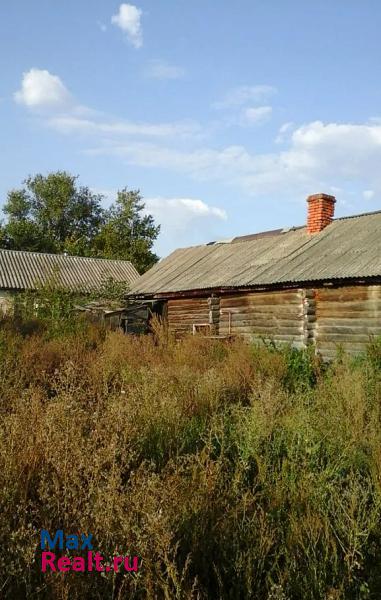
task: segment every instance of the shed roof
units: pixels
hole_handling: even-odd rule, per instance
[[[92,258],[10,250],[0,250],[0,288],[11,290],[19,290],[34,289],[40,285],[46,283],[54,277],[58,284],[72,290],[78,290],[86,292],[92,291],[100,287],[104,281],[110,278],[118,282],[126,282],[130,285],[138,279],[139,275],[132,263],[128,261]]]
[[[133,285],[130,293],[134,295],[151,295],[207,289],[243,287],[256,287],[336,280],[341,279],[359,279],[381,276],[381,211],[377,212],[336,219],[321,232],[312,235],[307,233],[306,227],[301,227],[282,230],[238,238],[226,243],[215,243],[176,250],[166,258],[158,263],[146,273]]]

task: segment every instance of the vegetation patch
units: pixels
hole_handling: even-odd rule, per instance
[[[365,356],[353,359],[341,353],[328,367],[308,352],[247,345],[239,340],[227,343],[191,336],[177,343],[156,325],[154,336],[134,337],[106,331],[60,312],[65,327],[54,327],[55,318],[40,319],[41,327],[32,327],[25,316],[21,326],[6,320],[0,326],[0,581],[1,598],[184,599],[375,599],[381,597],[381,344],[372,341]],[[141,557],[138,573],[41,573],[40,531],[92,534],[95,545],[107,556],[119,554]]]

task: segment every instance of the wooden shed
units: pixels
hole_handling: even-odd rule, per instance
[[[103,285],[109,281],[126,284],[130,287],[139,278],[139,274],[130,261],[117,260],[43,253],[0,249],[0,315],[12,313],[17,295],[21,292],[32,291],[54,281],[58,286],[74,292],[86,294],[91,294],[101,290]],[[109,314],[105,320],[114,325],[119,317]],[[95,313],[94,306],[90,309]]]
[[[305,226],[275,230],[189,248],[178,249],[142,276],[132,287],[130,299],[142,302],[156,300],[165,303],[169,329],[177,335],[200,332],[216,336],[239,335],[251,340],[272,340],[302,348],[312,344],[324,358],[332,358],[339,345],[351,353],[362,351],[371,337],[381,335],[381,211],[333,219],[335,198],[324,193],[308,197],[308,218]]]

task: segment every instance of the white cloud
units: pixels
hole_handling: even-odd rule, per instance
[[[108,144],[96,148],[92,152],[98,154],[112,154],[122,157],[130,164],[152,168],[166,168],[185,173],[198,180],[216,180],[220,182],[241,186],[247,193],[259,196],[275,193],[285,196],[300,197],[318,190],[328,190],[338,183],[343,192],[358,185],[366,185],[373,190],[381,190],[381,173],[379,167],[381,159],[381,125],[371,124],[350,124],[324,123],[315,121],[295,129],[291,136],[288,147],[280,152],[254,153],[241,146],[230,146],[220,149],[204,147],[189,151],[150,143],[138,143],[126,145]]]
[[[37,110],[40,121],[61,133],[80,135],[94,140],[94,148],[85,150],[91,154],[116,155],[130,164],[143,167],[168,169],[185,174],[197,180],[212,180],[241,187],[246,193],[262,197],[276,193],[278,197],[299,197],[318,190],[332,190],[334,186],[342,190],[342,194],[347,196],[355,190],[367,201],[381,194],[381,122],[373,120],[365,123],[326,123],[315,121],[297,127],[291,124],[283,125],[278,135],[284,135],[284,144],[280,149],[275,144],[272,152],[260,153],[240,145],[233,144],[223,147],[211,147],[200,144],[205,137],[205,128],[195,121],[185,121],[162,123],[142,123],[125,120],[116,120],[78,104],[59,77],[46,70],[32,69],[23,75],[20,91],[15,93],[15,100],[33,111]],[[249,107],[245,114],[254,122],[270,113],[266,106]]]
[[[279,129],[278,135],[274,141],[278,144],[283,143],[287,138],[287,136],[294,127],[296,125],[292,122],[285,122]]]
[[[169,198],[158,197],[145,199],[146,212],[153,215],[155,221],[161,225],[161,235],[158,240],[157,249],[160,254],[166,254],[171,250],[177,247],[192,244],[204,243],[214,238],[221,237],[220,230],[221,224],[227,220],[227,214],[225,210],[218,207],[212,206],[200,199],[180,198]]]
[[[227,220],[227,214],[225,210],[220,208],[208,205],[203,201],[198,199],[180,198],[164,198],[158,197],[156,198],[149,198],[145,200],[147,211],[156,216],[166,219],[167,218],[182,226],[190,220],[201,218],[213,218],[223,220]]]
[[[190,120],[185,121],[162,123],[137,123],[126,121],[112,121],[106,118],[102,120],[88,119],[73,115],[58,115],[48,120],[48,125],[59,132],[66,134],[71,134],[75,133],[82,134],[107,136],[112,139],[114,138],[138,136],[157,138],[158,137],[179,137],[183,138],[190,137],[199,137],[203,134],[200,125],[196,122]]]
[[[277,93],[277,91],[275,87],[268,85],[246,85],[234,88],[228,91],[226,95],[219,101],[214,103],[212,107],[219,109],[223,109],[242,106],[249,103],[255,103],[265,101],[270,97]]]
[[[140,48],[143,44],[143,34],[141,24],[141,19],[142,11],[133,5],[124,3],[119,6],[119,10],[118,14],[112,16],[111,21],[112,24],[119,27],[126,35],[131,44],[136,48]]]
[[[160,60],[152,60],[146,71],[146,75],[151,78],[163,80],[178,79],[182,78],[185,74],[185,70],[181,67],[169,64],[164,61]]]
[[[52,74],[47,70],[33,68],[23,74],[21,89],[14,94],[15,99],[18,103],[23,104],[31,109],[48,108],[61,109],[70,105],[72,101],[71,95],[59,77]]]
[[[128,139],[132,137],[171,138],[183,139],[187,138],[201,139],[206,135],[198,122],[191,120],[187,120],[162,123],[133,122],[126,120],[115,120],[102,113],[97,112],[85,106],[80,105],[67,89],[61,79],[45,70],[32,69],[23,75],[23,77],[20,90],[14,94],[15,100],[32,110],[38,110],[38,115],[45,125],[63,134],[75,134],[96,136],[113,140]]]
[[[243,114],[243,122],[249,125],[255,125],[266,122],[271,116],[272,112],[272,106],[261,106],[259,107],[251,107],[244,109]]]

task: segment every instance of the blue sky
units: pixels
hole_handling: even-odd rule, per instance
[[[337,195],[336,216],[381,209],[381,4],[375,0],[286,0],[191,0],[149,0],[123,4],[106,0],[14,0],[0,5],[0,205],[9,189],[19,187],[26,175],[60,169],[79,175],[81,183],[105,194],[107,205],[120,187],[140,188],[149,210],[163,226],[156,250],[163,256],[176,247],[285,226],[304,224],[307,194],[323,191]]]

